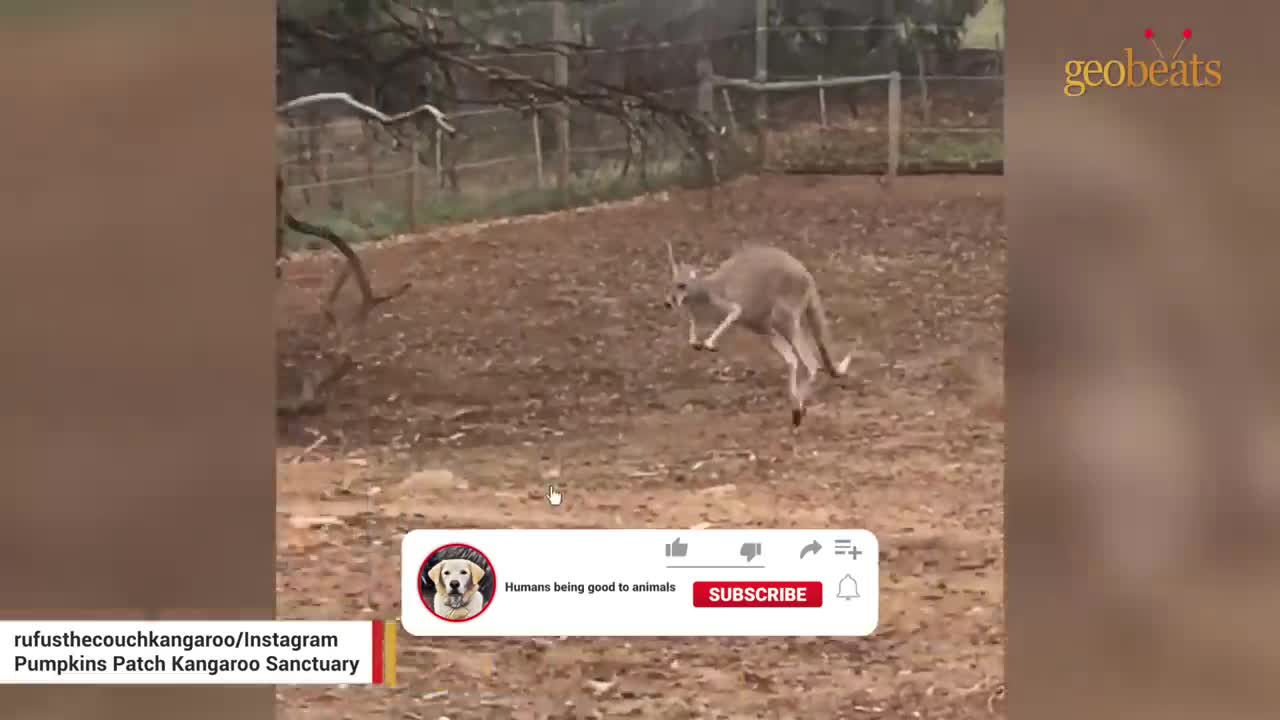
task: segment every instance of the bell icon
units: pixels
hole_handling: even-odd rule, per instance
[[[840,580],[838,587],[837,598],[847,600],[860,598],[856,581],[851,575],[847,574]]]

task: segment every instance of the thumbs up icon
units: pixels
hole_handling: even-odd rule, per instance
[[[665,551],[666,556],[671,557],[684,557],[687,555],[688,545],[687,543],[682,543],[678,536],[674,541],[674,542],[666,544]]]
[[[848,600],[860,598],[856,581],[850,574],[846,574],[839,582],[837,596],[840,599]]]

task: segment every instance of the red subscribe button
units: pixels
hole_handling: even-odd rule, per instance
[[[761,608],[794,607],[822,607],[822,582],[774,581],[699,581],[693,583],[693,606],[702,608],[756,607]]]

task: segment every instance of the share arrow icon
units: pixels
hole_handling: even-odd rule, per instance
[[[803,559],[809,553],[816,553],[820,551],[822,547],[819,542],[815,540],[803,548],[800,553],[800,558]]]

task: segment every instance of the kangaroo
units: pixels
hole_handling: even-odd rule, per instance
[[[688,320],[689,344],[696,350],[714,352],[723,333],[735,324],[765,338],[786,363],[789,371],[788,392],[791,406],[793,426],[799,427],[806,413],[805,404],[820,367],[834,377],[845,376],[851,359],[852,351],[836,363],[831,356],[828,324],[814,278],[799,260],[779,248],[768,246],[748,246],[738,250],[712,272],[702,275],[696,267],[676,261],[674,250],[668,240],[667,247],[672,270],[672,283],[664,304],[669,308],[684,310]],[[716,325],[705,339],[698,339],[699,323]],[[804,377],[799,376],[801,364],[805,369]]]

